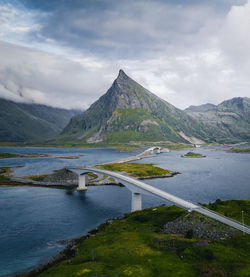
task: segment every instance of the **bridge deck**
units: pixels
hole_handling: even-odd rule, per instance
[[[182,199],[178,197],[166,192],[156,188],[134,178],[124,175],[120,173],[107,170],[100,169],[93,167],[68,167],[67,169],[74,171],[81,172],[83,174],[87,172],[94,172],[110,176],[115,178],[122,182],[125,181],[125,186],[127,182],[131,184],[136,188],[140,189],[142,191],[152,194],[169,201],[182,208],[190,210],[194,210],[197,212],[219,221],[225,224],[235,228],[242,231],[244,230],[245,233],[250,234],[250,230],[249,226],[243,225],[239,222],[207,209],[201,206]]]

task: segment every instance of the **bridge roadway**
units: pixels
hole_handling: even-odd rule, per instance
[[[171,202],[180,207],[188,210],[189,211],[195,211],[199,213],[214,219],[232,227],[245,232],[245,233],[250,234],[250,227],[232,219],[226,217],[199,205],[190,202],[182,199],[171,194],[156,188],[147,184],[136,179],[120,173],[106,170],[93,167],[67,167],[67,169],[72,171],[78,174],[80,180],[80,177],[90,172],[98,173],[109,176],[114,178],[123,184],[132,191],[132,211],[141,210],[141,193],[145,194],[154,195],[164,199]],[[84,189],[86,189],[84,180]]]

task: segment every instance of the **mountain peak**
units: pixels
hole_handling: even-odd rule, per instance
[[[126,74],[121,68],[119,71],[119,73],[117,79],[118,80],[127,80],[129,78]]]

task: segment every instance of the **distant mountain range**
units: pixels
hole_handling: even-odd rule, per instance
[[[217,141],[231,141],[235,142],[240,141],[250,141],[250,98],[244,97],[245,98],[238,97],[223,102],[217,106],[212,104],[207,104],[199,106],[191,106],[184,111],[194,118],[205,124],[216,128],[220,130],[216,137]]]
[[[46,105],[34,104],[18,103],[3,99],[0,99],[0,142],[43,142],[50,139],[55,139],[63,129],[68,123],[72,116],[76,115],[80,111],[62,109],[45,106]]]
[[[34,104],[22,104],[0,99],[0,141],[42,142],[47,140],[54,139],[52,143],[65,145],[81,145],[97,143],[127,143],[132,141],[151,142],[157,141],[186,142],[197,144],[214,142],[225,143],[231,143],[245,141],[250,141],[250,98],[235,98],[223,102],[217,106],[212,104],[207,104],[199,106],[192,106],[183,111],[158,97],[127,76],[124,71],[120,69],[119,74],[108,91],[95,102],[85,111],[81,113]]]

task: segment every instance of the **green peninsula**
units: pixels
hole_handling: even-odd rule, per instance
[[[238,231],[233,231],[230,236],[227,236],[230,228],[222,224],[212,220],[208,220],[205,216],[199,215],[195,212],[189,213],[175,206],[161,206],[127,214],[123,219],[110,220],[98,228],[95,232],[91,232],[89,236],[82,239],[75,248],[76,252],[72,257],[57,264],[38,275],[42,277],[49,276],[57,277],[70,276],[108,276],[112,277],[117,276],[129,276],[136,277],[141,276],[145,277],[176,276],[248,276],[250,267],[250,240],[248,235],[244,235]],[[214,239],[210,237],[195,236],[190,229],[182,234],[179,230],[179,222],[183,223],[189,221],[196,227],[195,224],[204,225],[212,235],[218,231],[219,239]],[[229,211],[234,210],[234,206],[238,201],[223,202],[223,204]],[[171,233],[164,231],[164,226],[171,224],[176,228],[175,233]],[[36,276],[40,271],[34,271],[30,276]],[[246,205],[247,213],[250,212],[249,206]],[[212,231],[215,225],[217,231]]]

